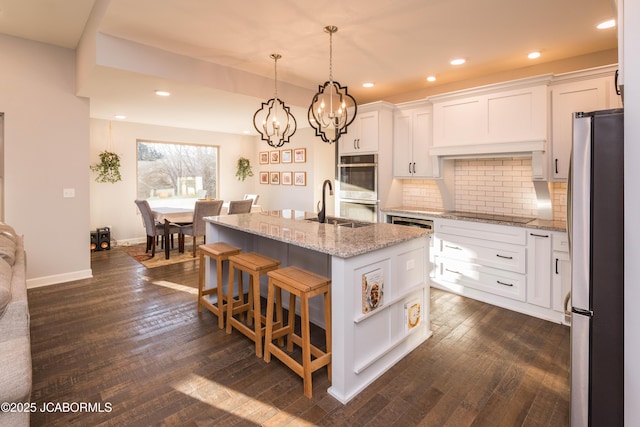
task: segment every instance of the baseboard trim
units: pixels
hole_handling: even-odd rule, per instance
[[[28,289],[36,288],[50,285],[68,282],[76,280],[91,278],[93,278],[92,269],[78,271],[66,273],[58,275],[46,276],[37,278],[27,279],[26,283]]]

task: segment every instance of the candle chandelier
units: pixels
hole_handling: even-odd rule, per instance
[[[319,136],[325,143],[333,143],[338,141],[341,135],[347,132],[347,128],[353,121],[357,112],[357,105],[355,100],[352,96],[348,94],[348,88],[341,86],[339,82],[334,82],[332,74],[332,35],[339,29],[334,26],[327,26],[323,30],[328,33],[330,38],[330,47],[329,80],[322,85],[318,86],[318,92],[314,96],[308,111],[308,119],[310,124],[315,130],[316,136]],[[353,110],[351,115],[349,110]]]
[[[275,80],[275,90],[274,97],[262,103],[261,107],[254,115],[253,121],[255,129],[260,133],[261,139],[265,141],[272,147],[277,148],[287,143],[298,127],[294,116],[290,113],[290,109],[283,101],[278,98],[277,87],[277,60],[281,58],[281,54],[274,54],[269,55],[274,60]]]

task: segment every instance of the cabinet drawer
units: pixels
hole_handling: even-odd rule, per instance
[[[445,234],[439,234],[438,239],[438,251],[441,256],[457,260],[509,271],[522,274],[526,274],[526,254],[525,247],[521,246],[490,241],[462,237]]]
[[[489,241],[500,242],[521,245],[526,245],[526,233],[525,229],[517,227],[491,224],[469,221],[444,219],[435,221],[434,225],[436,236],[440,233],[479,239]]]
[[[521,274],[505,271],[441,257],[436,257],[436,281],[441,281],[470,288],[521,301],[525,301],[526,285],[526,276]]]

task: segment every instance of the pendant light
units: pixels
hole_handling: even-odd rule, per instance
[[[261,136],[261,139],[265,141],[271,146],[275,148],[281,147],[284,143],[288,143],[290,138],[295,132],[297,128],[297,124],[294,116],[290,113],[290,109],[283,101],[278,98],[277,87],[277,60],[283,57],[279,54],[275,53],[269,56],[274,60],[275,80],[275,90],[274,97],[262,103],[261,108],[254,114],[253,123],[255,128]]]
[[[330,37],[330,49],[329,80],[322,85],[318,85],[318,92],[314,96],[308,111],[308,119],[311,126],[315,129],[316,135],[320,137],[325,143],[333,143],[338,141],[341,135],[347,132],[347,128],[353,121],[357,112],[357,105],[355,99],[349,94],[346,86],[342,87],[339,82],[334,82],[332,74],[332,35],[339,29],[334,26],[327,26],[323,30],[328,33]]]

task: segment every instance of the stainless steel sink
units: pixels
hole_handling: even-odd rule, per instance
[[[357,221],[350,219],[346,218],[332,217],[326,217],[326,223],[348,228],[358,228],[368,226],[373,224],[373,223]],[[318,222],[318,217],[313,217],[315,218],[311,218],[305,219],[309,221]]]

